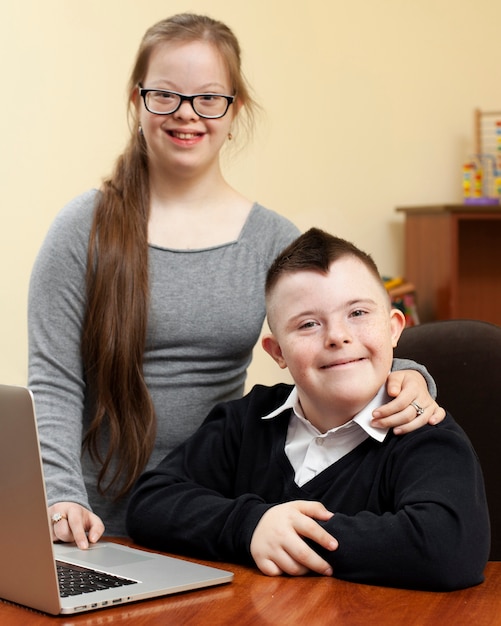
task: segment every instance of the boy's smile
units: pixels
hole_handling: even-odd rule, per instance
[[[263,346],[282,368],[288,368],[294,380],[305,416],[321,431],[326,431],[351,419],[368,404],[385,382],[391,367],[394,347],[405,324],[403,313],[390,309],[390,302],[384,288],[361,261],[352,256],[345,256],[331,264],[328,274],[309,270],[287,273],[280,277],[268,301],[268,316],[273,335],[263,338]]]

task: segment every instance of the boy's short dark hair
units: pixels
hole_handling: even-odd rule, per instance
[[[312,228],[301,235],[279,254],[270,267],[267,274],[265,286],[265,292],[267,296],[283,274],[301,271],[315,271],[320,273],[327,274],[332,263],[345,256],[352,256],[359,259],[369,270],[381,284],[385,288],[377,267],[371,256],[358,248],[350,242],[332,235],[318,228]]]

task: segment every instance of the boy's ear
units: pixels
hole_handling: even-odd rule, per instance
[[[390,322],[392,342],[392,347],[395,348],[396,347],[401,334],[405,328],[406,322],[405,315],[398,309],[392,308],[390,312]]]
[[[287,365],[283,357],[281,349],[279,344],[273,334],[268,334],[262,337],[262,346],[265,351],[274,359],[281,369],[286,369]]]

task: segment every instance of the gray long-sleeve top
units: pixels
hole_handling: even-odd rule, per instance
[[[153,467],[172,449],[194,431],[217,402],[242,396],[246,373],[265,315],[264,282],[267,269],[277,254],[300,233],[287,219],[254,203],[238,239],[227,244],[199,250],[175,250],[149,246],[151,304],[144,361],[144,375],[157,412],[158,428],[156,444],[148,467]],[[80,343],[85,304],[85,280],[88,240],[97,193],[94,189],[74,199],[56,217],[37,257],[30,282],[28,323],[29,329],[29,385],[35,396],[49,505],[59,501],[73,501],[91,509],[104,520],[107,535],[124,535],[125,500],[116,503],[97,494],[97,468],[87,454],[82,455],[82,435],[87,429],[91,419],[80,351]]]

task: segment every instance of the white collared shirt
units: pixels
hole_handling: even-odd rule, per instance
[[[290,409],[291,413],[285,447],[285,452],[295,472],[295,481],[300,487],[306,483],[318,474],[351,451],[370,436],[379,441],[383,441],[389,429],[375,428],[370,424],[373,410],[387,402],[389,398],[383,385],[371,402],[351,420],[344,424],[322,433],[305,418],[300,405],[296,387],[292,391],[284,403],[272,412],[261,418],[270,419]]]

